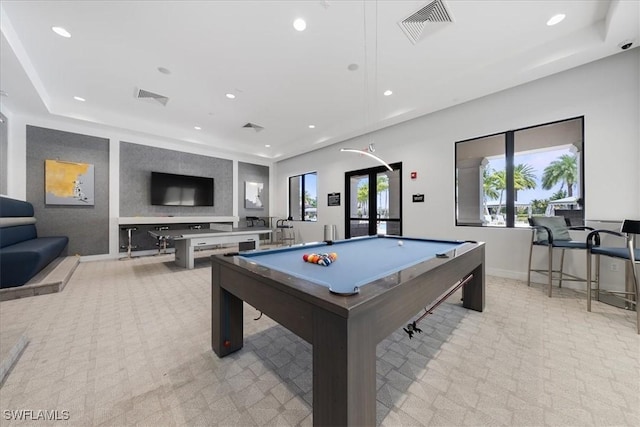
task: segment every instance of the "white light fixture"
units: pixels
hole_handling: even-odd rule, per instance
[[[70,38],[72,36],[71,35],[66,29],[62,27],[55,26],[51,28],[55,33],[62,37],[66,38]]]
[[[85,98],[80,97],[78,96],[74,96],[74,99],[81,102],[85,102],[86,101]]]
[[[225,96],[230,99],[234,99],[237,97],[233,94],[229,93],[228,92]]]
[[[307,128],[314,129],[315,129],[315,125],[311,124],[307,126],[309,127]]]
[[[305,20],[301,18],[297,18],[293,23],[294,28],[298,31],[304,31],[306,28],[306,24]]]
[[[393,94],[394,93],[390,90],[386,90],[383,94],[385,95],[383,96],[389,96]]]
[[[564,14],[557,14],[553,16],[547,21],[547,26],[553,26],[561,22],[565,19],[566,15]]]
[[[369,58],[367,54],[367,35],[366,14],[364,9],[367,5],[363,1],[364,37],[364,86],[365,130],[366,134],[370,116],[369,104],[365,98],[369,92]],[[378,14],[377,1],[375,4],[375,24],[376,22],[374,45],[375,57],[373,63],[373,67],[374,75],[373,79],[374,87],[374,106],[373,123],[377,115],[377,101],[378,97],[377,92],[377,82],[378,72],[377,68],[378,52],[378,37],[377,30]],[[350,152],[365,155],[372,158],[386,167],[389,171],[393,172],[393,170],[384,160],[373,154],[375,147],[373,142],[370,142],[367,148],[362,149],[344,148],[339,149],[342,152]]]
[[[268,144],[265,144],[266,149],[267,148],[270,148],[272,146]]]
[[[363,149],[343,148],[340,149],[341,152],[350,152],[365,155],[374,159],[386,167],[388,170],[393,172],[393,169],[383,160],[377,156],[372,153],[375,151],[374,144],[369,144],[368,148]]]
[[[203,129],[199,126],[194,126],[194,129],[196,130],[200,130]]]
[[[168,75],[171,74],[171,71],[168,69],[164,67],[158,67],[157,69],[160,73]]]

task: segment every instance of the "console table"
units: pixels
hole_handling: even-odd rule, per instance
[[[259,249],[260,234],[268,234],[272,232],[270,228],[256,227],[248,227],[250,228],[234,229],[231,231],[207,230],[203,229],[199,230],[167,230],[149,231],[149,234],[156,238],[170,239],[174,241],[175,251],[175,261],[178,266],[189,269],[194,269],[194,249],[213,245],[231,243],[239,243],[250,242],[252,248]]]

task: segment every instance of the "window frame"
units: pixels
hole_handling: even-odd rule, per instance
[[[377,167],[368,168],[345,172],[345,213],[344,217],[345,221],[345,238],[351,238],[351,222],[361,220],[361,218],[353,216],[350,208],[351,196],[351,188],[350,181],[353,176],[368,175],[369,179],[369,183],[373,182],[377,182],[377,174],[389,170],[384,166],[375,166]],[[398,210],[399,214],[397,218],[388,218],[378,219],[376,215],[367,217],[368,225],[368,235],[377,235],[377,230],[376,222],[383,221],[397,223],[399,231],[398,235],[402,235],[403,225],[403,208],[402,197],[403,191],[402,166],[403,162],[397,162],[389,165],[395,173],[397,170],[399,179]],[[377,211],[376,191],[371,191],[371,185],[370,188],[368,201],[370,212]]]
[[[587,220],[584,215],[585,197],[585,127],[585,116],[582,115],[553,121],[485,135],[456,141],[454,145],[454,196],[455,204],[454,208],[455,226],[466,227],[497,228],[516,228],[515,224],[516,204],[516,194],[514,182],[514,172],[515,164],[514,159],[518,153],[515,150],[515,134],[522,131],[538,128],[575,120],[580,120],[581,141],[581,154],[579,157],[579,190],[580,198],[579,203],[582,207],[583,215],[583,221]],[[505,227],[489,227],[484,224],[476,224],[460,222],[458,212],[459,207],[458,176],[458,150],[459,144],[466,143],[476,140],[498,136],[504,135],[505,145],[504,149],[506,185],[505,194],[506,198],[505,203]]]
[[[287,180],[288,192],[288,206],[287,210],[288,214],[288,218],[290,221],[311,222],[317,222],[318,220],[317,204],[318,200],[317,191],[318,173],[317,171],[313,171],[289,176]],[[310,175],[315,176],[316,184],[316,199],[316,212],[315,219],[305,219],[307,210],[304,201],[304,195],[306,191],[307,183],[305,178]],[[291,202],[293,198],[300,198],[301,211],[297,213],[300,218],[298,219],[293,215]],[[300,179],[300,197],[298,194],[292,195],[291,180],[296,178]]]

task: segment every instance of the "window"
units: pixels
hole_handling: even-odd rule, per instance
[[[289,216],[292,220],[305,221],[317,221],[317,173],[314,172],[301,175],[293,176],[289,178]]]
[[[528,218],[532,216],[563,216],[570,219],[572,225],[582,225],[585,217],[582,208],[584,204],[583,117],[570,119],[463,141],[456,142],[456,225],[507,227],[528,226]]]

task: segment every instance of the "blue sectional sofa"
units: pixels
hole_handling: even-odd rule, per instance
[[[38,237],[35,223],[34,210],[32,204],[27,202],[0,196],[0,288],[8,288],[22,286],[51,262],[61,255],[68,245],[68,237]]]

